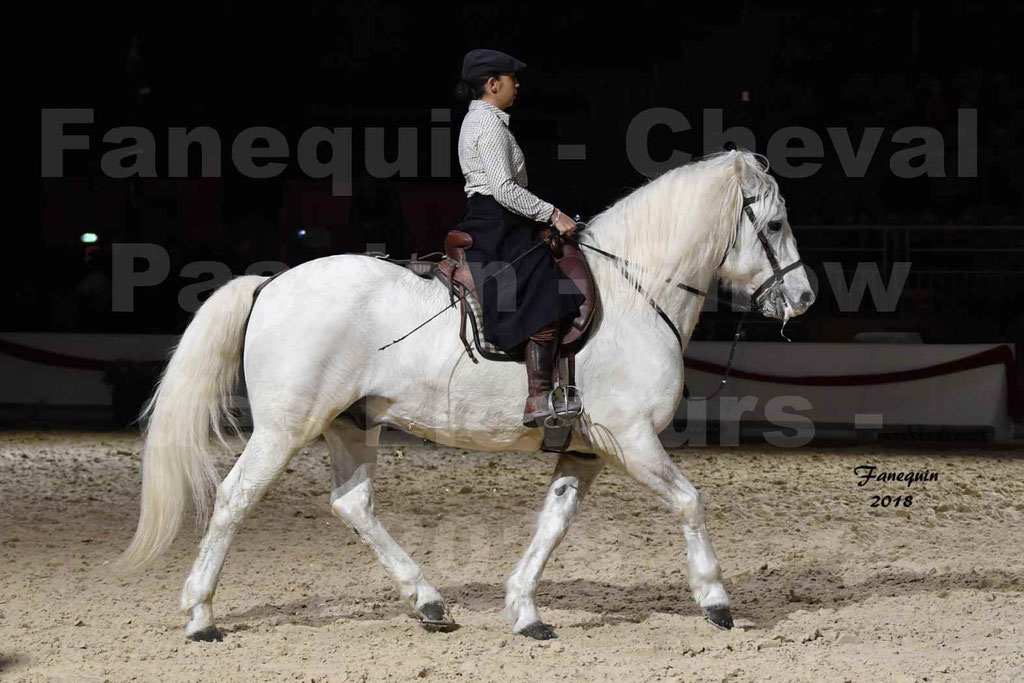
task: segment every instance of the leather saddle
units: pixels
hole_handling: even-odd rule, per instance
[[[522,353],[512,354],[486,341],[483,332],[483,315],[481,301],[476,292],[473,276],[467,261],[465,251],[473,246],[472,236],[464,231],[450,230],[445,239],[445,256],[432,272],[448,289],[451,302],[460,301],[460,338],[473,362],[479,362],[472,349],[475,344],[478,354],[490,360],[505,361],[523,361]],[[556,359],[553,380],[555,384],[575,386],[575,355],[584,345],[596,313],[600,310],[600,303],[593,277],[581,250],[574,244],[563,239],[556,230],[546,229],[540,234],[551,249],[556,262],[564,275],[573,281],[586,298],[580,309],[579,315],[560,331],[560,341]],[[571,422],[562,427],[545,427],[544,451],[565,452],[571,439]],[[472,328],[474,344],[470,344],[466,334],[468,320]]]
[[[476,291],[472,273],[466,259],[465,251],[473,246],[473,237],[464,231],[450,230],[445,240],[445,256],[437,265],[435,274],[447,287],[452,301],[459,299],[461,316],[460,337],[471,359],[478,363],[466,335],[467,319],[473,329],[475,345],[480,355],[491,360],[521,361],[523,356],[506,352],[485,341],[483,333],[482,305]],[[565,276],[571,279],[585,296],[579,315],[560,331],[559,358],[578,352],[585,342],[592,322],[600,306],[592,274],[580,249],[576,245],[564,240],[554,231],[547,229],[540,233],[551,249],[557,264]]]

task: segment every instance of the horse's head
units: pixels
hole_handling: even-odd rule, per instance
[[[751,306],[758,308],[765,316],[786,320],[801,314],[813,303],[815,296],[801,261],[794,234],[788,220],[786,204],[775,181],[760,164],[754,154],[746,151],[730,151],[737,189],[730,201],[736,201],[735,210],[726,213],[730,216],[737,216],[733,235],[718,273],[734,290],[743,292],[751,298]]]

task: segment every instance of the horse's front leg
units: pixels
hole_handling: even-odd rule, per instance
[[[506,581],[506,615],[513,624],[513,632],[541,640],[557,637],[551,626],[542,622],[534,601],[534,595],[542,572],[551,554],[561,541],[567,530],[579,503],[605,464],[600,459],[585,459],[569,455],[561,455],[547,493],[543,509],[538,519],[535,533],[528,548]]]
[[[644,427],[627,430],[617,434],[616,456],[629,475],[652,490],[661,502],[682,519],[684,536],[686,540],[689,582],[693,598],[702,609],[705,617],[713,626],[730,630],[733,625],[728,596],[722,582],[721,570],[706,527],[704,506],[699,492],[680,471],[663,447],[653,428]]]

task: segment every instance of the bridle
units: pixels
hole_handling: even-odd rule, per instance
[[[744,196],[742,208],[761,244],[773,272],[751,295],[752,306],[763,310],[763,298],[782,284],[784,276],[791,271],[804,264],[799,260],[781,268],[776,253],[768,239],[764,229],[758,230],[756,218],[751,205],[763,198],[764,194],[757,196]],[[645,298],[670,328],[676,338],[682,354],[684,345],[681,334],[672,320],[658,304],[630,274],[626,267],[631,264],[627,260],[584,242],[580,242],[575,236],[561,236],[577,245],[588,248],[616,261],[623,275]],[[744,310],[735,332],[725,372],[716,391],[707,397],[699,397],[705,400],[712,398],[719,393],[727,381],[733,360],[735,351],[746,316],[751,307]],[[737,223],[732,241],[725,251],[716,271],[723,266],[729,254],[735,247],[739,237],[743,216],[741,216]],[[710,297],[707,292],[687,284],[666,279],[665,281],[692,294],[704,298]],[[782,226],[780,221],[770,221],[765,227],[773,232],[778,232]],[[576,215],[575,222],[585,228],[587,224]]]
[[[743,197],[743,211],[749,220],[772,268],[773,274],[758,287],[751,296],[751,301],[758,307],[763,309],[761,303],[764,296],[773,291],[782,284],[784,276],[791,271],[803,265],[802,260],[797,260],[783,268],[780,265],[774,249],[770,243],[764,229],[758,230],[756,226],[756,217],[750,205],[764,197],[764,194],[756,197]],[[723,265],[729,253],[735,245],[738,237],[741,220],[737,225],[733,243],[723,256],[719,269]],[[766,228],[775,233],[782,229],[781,221],[771,221],[766,224]]]

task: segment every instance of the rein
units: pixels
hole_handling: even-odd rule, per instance
[[[751,301],[754,306],[761,307],[761,299],[783,282],[784,275],[802,265],[802,261],[798,260],[781,269],[777,257],[763,230],[756,230],[756,217],[750,205],[760,200],[762,196],[751,197],[743,196],[743,211],[751,223],[773,270],[773,274],[758,287],[751,296]],[[682,337],[676,325],[658,304],[628,272],[626,266],[631,264],[628,260],[599,248],[580,241],[574,236],[560,236],[575,244],[597,252],[615,261],[624,277],[629,282],[642,294],[675,335],[682,354],[684,350]],[[709,400],[715,397],[725,385],[730,374],[735,352],[746,317],[752,307],[746,307],[743,312],[734,335],[725,371],[717,389],[711,394],[705,397],[689,397],[693,400]],[[708,293],[690,285],[666,279],[665,281],[696,296],[708,298]],[[725,252],[716,270],[721,268],[729,254],[736,245],[742,221],[742,217],[737,224],[732,242]],[[574,220],[586,229],[587,223],[582,222],[577,215]],[[775,230],[780,229],[775,227],[773,222],[768,228]]]
[[[799,259],[783,268],[779,266],[777,257],[763,230],[756,230],[756,217],[750,205],[760,200],[762,196],[751,197],[743,196],[743,212],[751,223],[773,270],[773,274],[760,285],[751,296],[753,306],[761,307],[760,301],[766,293],[774,290],[783,281],[784,275],[803,264]],[[676,325],[660,306],[629,273],[627,266],[633,266],[628,260],[592,245],[580,241],[573,235],[554,234],[559,238],[601,254],[615,261],[624,277],[643,295],[676,337],[681,353],[685,351],[682,337]],[[706,397],[688,397],[692,400],[709,400],[715,397],[726,384],[731,371],[736,349],[747,315],[752,307],[746,307],[737,325],[724,373],[716,390]],[[481,282],[445,307],[406,334],[379,348],[379,352],[403,340],[439,316],[481,285]],[[687,284],[666,279],[665,281],[698,297],[709,298],[709,294],[705,291]],[[716,270],[722,266],[737,242],[742,219],[737,224],[732,242],[725,252]],[[511,265],[546,242],[540,239],[535,245],[505,266],[501,270]],[[574,219],[584,230],[588,225],[577,215]],[[389,259],[387,254],[379,255],[373,254],[377,258],[394,261],[398,259]],[[774,231],[780,228],[777,223],[771,223],[767,226]],[[489,276],[485,280],[494,277],[496,273]]]
[[[648,302],[665,322],[675,336],[680,347],[681,353],[684,352],[683,340],[677,327],[656,301],[644,291],[643,287],[629,275],[624,265],[630,263],[626,259],[579,241],[573,236],[563,236],[563,238],[597,252],[616,261],[625,279],[629,282],[646,298]],[[687,397],[691,400],[712,400],[724,388],[730,374],[737,344],[740,338],[745,320],[750,308],[744,310],[736,329],[725,370],[718,387],[712,394],[704,397]],[[707,298],[708,293],[684,283],[674,283],[677,287],[697,296]],[[578,219],[576,223],[582,223]]]

